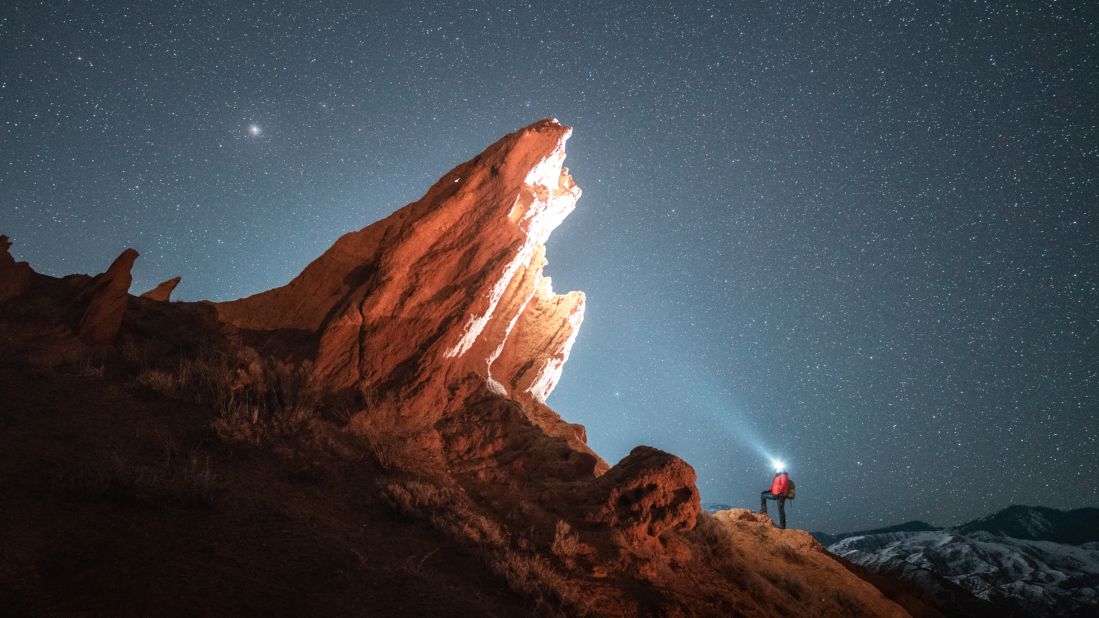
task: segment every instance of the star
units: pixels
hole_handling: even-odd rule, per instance
[[[249,125],[248,129],[248,133],[253,137],[258,137],[262,135],[263,131],[261,127],[257,124],[254,123]]]

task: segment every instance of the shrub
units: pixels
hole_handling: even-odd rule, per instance
[[[104,361],[93,358],[89,356],[81,359],[78,363],[75,369],[75,373],[81,377],[102,378],[104,374],[105,366]]]
[[[105,498],[114,502],[151,505],[207,506],[213,503],[222,486],[210,465],[208,457],[193,455],[184,463],[175,462],[169,457],[163,465],[151,465],[133,462],[112,451],[99,462],[82,469],[65,482],[70,487],[89,496]]]
[[[149,369],[138,375],[137,382],[165,396],[174,396],[179,392],[180,388],[179,374],[157,369]]]
[[[430,483],[414,480],[404,480],[400,481],[392,480],[381,486],[381,495],[390,505],[406,515],[413,516],[420,515],[426,510],[440,509],[448,506],[454,501],[449,492],[444,488]]]
[[[138,375],[137,382],[163,395],[213,407],[218,412],[213,427],[218,436],[228,441],[258,443],[268,436],[301,432],[309,429],[319,416],[320,395],[309,383],[311,363],[296,365],[260,356],[252,349],[246,348],[241,354],[233,355],[208,349],[193,357],[178,359],[173,366],[148,368]],[[131,343],[127,356],[142,358],[145,352],[139,344]]]
[[[218,417],[213,421],[212,426],[219,437],[225,441],[258,444],[262,439],[264,431],[261,423],[261,409],[256,405],[231,400],[220,409]]]
[[[554,554],[563,560],[567,560],[576,554],[580,547],[580,542],[579,535],[572,531],[571,527],[565,520],[558,520],[555,529],[555,534],[551,549]]]
[[[479,548],[492,571],[504,578],[512,589],[534,600],[542,613],[549,615],[583,616],[598,613],[591,607],[582,587],[572,583],[545,558],[537,553],[515,548],[513,540],[522,546],[522,539],[514,539],[498,524],[479,510],[471,499],[463,493],[427,481],[409,479],[399,480],[391,479],[380,486],[382,498],[401,513],[428,520],[438,530],[455,541]],[[580,538],[565,521],[558,521],[552,550],[560,556],[573,556],[580,548]]]

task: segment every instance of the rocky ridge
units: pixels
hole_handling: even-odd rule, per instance
[[[611,467],[587,447],[584,427],[563,420],[544,403],[558,381],[583,319],[583,293],[557,294],[543,272],[547,237],[575,207],[580,191],[563,164],[570,128],[548,119],[511,134],[442,177],[422,198],[376,223],[343,236],[287,285],[232,302],[164,304],[171,290],[141,299],[127,295],[137,251],[126,250],[102,276],[57,279],[26,273],[2,247],[0,318],[21,326],[7,334],[11,349],[37,364],[57,364],[93,350],[108,360],[123,330],[128,351],[136,338],[157,342],[159,358],[175,349],[213,348],[218,363],[211,366],[232,384],[214,401],[239,425],[241,405],[260,405],[258,383],[268,381],[264,404],[291,408],[292,387],[317,393],[309,405],[342,409],[337,451],[350,460],[371,455],[386,472],[376,487],[403,513],[427,519],[457,540],[479,546],[489,564],[519,592],[553,600],[565,613],[603,615],[705,615],[710,614],[783,615],[795,607],[815,615],[904,615],[904,609],[835,563],[804,533],[771,530],[769,522],[701,513],[693,468],[676,456],[642,445]],[[78,314],[30,312],[26,300],[37,295],[80,310]],[[143,378],[147,384],[162,384],[166,378],[154,372]],[[275,367],[274,373],[261,376],[260,366]]]

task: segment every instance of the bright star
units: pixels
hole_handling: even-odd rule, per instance
[[[256,124],[252,124],[248,127],[248,131],[251,136],[256,137],[260,136],[262,133],[262,128]]]

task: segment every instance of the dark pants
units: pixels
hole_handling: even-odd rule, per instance
[[[761,494],[761,513],[766,514],[767,512],[767,499],[777,500],[780,520],[779,525],[780,529],[786,529],[785,503],[786,499],[785,496],[776,496],[769,491],[763,491]]]

